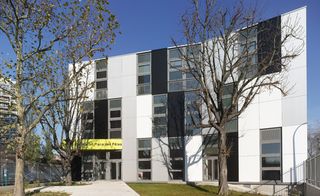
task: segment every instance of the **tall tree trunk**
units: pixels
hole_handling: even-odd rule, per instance
[[[226,133],[224,129],[223,131],[219,131],[219,138],[220,136],[219,143],[219,188],[218,195],[222,195],[224,196],[228,195],[228,189],[227,172],[227,154],[228,156],[227,150],[227,146],[226,142],[227,138],[226,137]]]
[[[21,141],[18,144],[18,146],[16,152],[16,162],[15,179],[14,192],[14,196],[23,196],[25,195],[24,190],[24,164],[22,144],[20,143]]]
[[[71,186],[72,184],[72,178],[71,167],[71,163],[68,159],[67,161],[66,159],[64,168],[65,172],[64,170],[65,174],[65,183],[67,186]]]

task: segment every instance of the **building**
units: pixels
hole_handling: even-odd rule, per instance
[[[104,59],[97,59],[90,67],[90,79],[95,82],[95,88],[85,104],[86,112],[92,116],[85,138],[92,139],[93,145],[90,149],[84,149],[81,158],[81,168],[73,172],[81,172],[82,178],[87,180],[98,179],[133,181],[146,181],[165,182],[173,180],[194,181],[214,181],[218,179],[217,154],[217,146],[213,136],[209,141],[202,130],[194,130],[190,126],[186,109],[192,97],[191,91],[194,87],[194,81],[185,74],[176,75],[168,64],[181,63],[181,59],[177,58],[175,48],[164,48],[160,49],[109,57],[108,62]],[[292,61],[289,70],[285,72],[288,84],[294,86],[293,90],[285,97],[277,90],[260,93],[253,102],[241,116],[230,124],[230,130],[227,136],[233,145],[228,162],[228,178],[229,182],[258,183],[271,180],[284,183],[292,181],[292,174],[290,170],[294,165],[294,159],[297,165],[307,158],[307,124],[301,125],[307,121],[307,76],[306,45],[302,53]],[[284,26],[288,18],[300,18],[299,23],[306,33],[306,8],[304,7],[268,20],[272,24]],[[209,143],[210,148],[203,148],[203,143]],[[184,134],[191,128],[194,134]],[[264,39],[257,35],[255,39]],[[302,39],[306,40],[305,33]],[[295,43],[289,42],[288,46]]]

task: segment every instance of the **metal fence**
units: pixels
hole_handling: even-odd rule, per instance
[[[305,162],[306,168],[306,183],[307,183],[319,188],[320,190],[320,154],[319,154],[315,156],[306,160]]]
[[[25,165],[24,169],[25,173],[24,178],[25,178],[25,182],[29,183],[33,183],[37,182],[42,183],[53,182],[57,182],[62,180],[62,166],[58,164],[33,163],[25,163]],[[14,185],[15,173],[15,162],[13,161],[4,161],[0,162],[0,186]]]

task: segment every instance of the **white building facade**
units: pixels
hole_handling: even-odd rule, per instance
[[[172,180],[179,180],[196,182],[205,181],[216,181],[218,177],[218,171],[217,146],[213,136],[207,139],[203,131],[191,127],[186,109],[192,95],[194,80],[184,73],[176,73],[169,65],[182,63],[173,47],[109,57],[108,61],[102,59],[96,60],[92,67],[91,80],[95,82],[95,88],[89,96],[88,103],[92,105],[91,110],[93,121],[87,139],[122,139],[122,150],[108,150],[84,151],[82,155],[81,168],[81,175],[83,179],[105,179],[131,181],[143,181],[166,182]],[[287,96],[283,96],[277,89],[267,90],[257,95],[253,102],[238,119],[233,122],[228,133],[228,139],[232,144],[231,154],[228,160],[228,178],[229,182],[254,183],[259,183],[272,180],[285,183],[293,180],[290,169],[294,167],[294,159],[297,166],[307,158],[307,123],[307,94],[307,65],[305,44],[301,54],[291,62],[288,70],[282,72],[285,76],[287,85],[293,87]],[[277,20],[282,28],[288,22],[288,18],[299,18],[299,23],[304,31],[303,39],[306,44],[306,8],[301,8],[269,20]],[[283,47],[290,47],[296,43],[289,41]],[[210,143],[209,148],[203,149],[204,143]],[[285,48],[281,48],[282,54],[285,54]]]

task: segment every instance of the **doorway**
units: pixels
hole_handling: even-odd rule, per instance
[[[209,156],[211,157],[206,157],[204,160],[204,181],[217,181],[218,179],[218,157],[216,156]]]
[[[121,175],[121,161],[112,161],[111,163],[110,172],[111,176],[110,174],[111,180],[119,180],[123,179],[121,177],[122,173]]]

